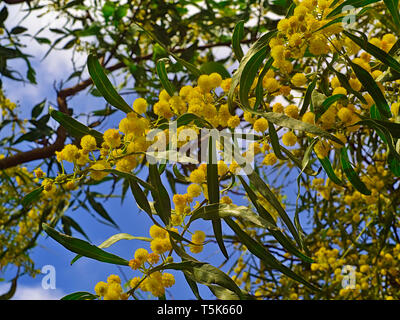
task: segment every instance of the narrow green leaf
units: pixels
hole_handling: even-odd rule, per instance
[[[319,109],[318,112],[315,112],[315,121],[316,121],[321,117],[324,112],[326,112],[331,105],[339,100],[346,98],[346,95],[342,94],[336,94],[332,96],[331,96],[324,100]]]
[[[366,186],[361,180],[358,175],[354,170],[350,163],[347,152],[347,147],[342,147],[340,155],[342,167],[346,176],[356,190],[365,195],[371,195],[371,193]]]
[[[252,85],[256,76],[258,75],[258,71],[262,63],[267,55],[267,50],[260,50],[250,57],[244,66],[240,79],[239,84],[239,100],[244,106],[248,108],[250,107],[248,99],[249,92]],[[271,59],[269,63],[272,64],[272,60]]]
[[[26,208],[32,203],[40,198],[40,196],[44,189],[42,185],[41,187],[40,187],[36,189],[24,196],[21,202],[21,203],[24,208]]]
[[[159,77],[162,85],[163,87],[167,92],[170,96],[174,96],[175,90],[176,92],[175,88],[168,78],[168,75],[165,66],[165,62],[168,61],[169,63],[169,59],[163,58],[164,59],[159,59],[156,64],[156,70]]]
[[[98,60],[93,54],[88,56],[87,63],[88,70],[91,77],[98,90],[102,93],[103,97],[112,105],[117,108],[126,113],[132,112],[132,109],[117,92],[114,88],[112,84],[105,74],[103,69]]]
[[[129,180],[131,191],[139,208],[146,212],[147,214],[152,215],[152,211],[149,203],[145,194],[138,184],[134,179],[130,179],[132,180]]]
[[[216,145],[216,141],[211,134],[209,138],[208,151],[207,176],[207,185],[209,204],[218,204],[220,200],[219,186],[218,171],[218,167],[216,158],[217,156]],[[221,219],[213,219],[212,222],[213,231],[218,245],[225,258],[228,260],[229,256],[225,247],[222,234],[222,226]]]
[[[254,110],[257,110],[263,98],[264,89],[263,88],[263,79],[268,71],[271,67],[274,61],[272,57],[271,56],[265,64],[258,78],[256,86],[255,91],[256,100],[253,107]]]
[[[107,221],[111,223],[114,227],[118,229],[118,226],[113,220],[103,206],[103,205],[95,200],[93,194],[91,193],[89,193],[87,198],[90,204],[95,211],[103,218]]]
[[[277,260],[274,256],[270,253],[258,242],[251,237],[245,232],[230,218],[225,218],[225,221],[228,225],[235,233],[239,238],[243,244],[247,247],[250,252],[259,258],[268,266],[281,272],[290,278],[303,284],[310,289],[314,291],[319,291],[319,289],[314,286],[307,281],[299,275],[295,273]]]
[[[250,181],[254,186],[259,193],[273,206],[278,213],[282,220],[286,225],[299,246],[301,246],[301,242],[297,231],[285,210],[283,208],[273,192],[271,191],[267,185],[254,170],[253,172],[247,175]]]
[[[238,68],[233,75],[231,84],[230,89],[228,95],[228,104],[230,112],[233,114],[233,110],[234,106],[233,104],[235,89],[239,85],[242,74],[246,65],[252,58],[255,55],[262,56],[261,52],[268,50],[268,44],[271,38],[275,36],[278,30],[274,30],[267,33],[260,37],[249,49],[241,60]],[[252,61],[254,62],[254,58]]]
[[[330,180],[336,184],[342,186],[345,184],[338,178],[333,169],[330,161],[328,157],[322,158],[324,159],[318,158],[324,170],[327,174]]]
[[[103,249],[109,247],[115,243],[121,240],[139,240],[149,242],[153,239],[150,238],[133,236],[129,234],[125,233],[119,233],[112,236],[103,242],[97,247]],[[78,254],[78,255],[74,257],[70,264],[71,265],[76,262],[76,261],[82,257],[82,255]]]
[[[355,43],[359,46],[364,50],[382,62],[393,69],[398,72],[400,72],[400,64],[397,60],[392,57],[387,53],[381,49],[369,42],[364,40],[363,37],[356,36],[345,30],[342,32]],[[398,8],[397,11],[398,13]]]
[[[378,2],[380,0],[347,0],[342,3],[333,9],[326,17],[326,19],[328,19],[337,15],[344,12],[344,8],[345,9],[349,10],[355,8],[364,7],[370,4]]]
[[[399,0],[384,0],[384,2],[385,4],[392,16],[394,24],[396,27],[398,32],[400,32],[400,23],[399,4]]]
[[[83,240],[68,236],[59,232],[52,228],[47,224],[43,223],[43,230],[52,238],[69,250],[80,255],[100,261],[113,264],[120,265],[128,266],[130,262],[113,254],[107,252]]]
[[[235,26],[232,37],[232,49],[235,55],[236,59],[240,62],[242,59],[244,55],[242,48],[240,43],[244,36],[244,22],[245,21],[241,20]]]
[[[304,98],[303,103],[299,114],[300,119],[307,111],[309,105],[310,105],[312,94],[315,88],[318,77],[314,77],[313,81],[311,83],[307,88]]]
[[[88,127],[64,113],[54,109],[50,107],[49,112],[50,116],[55,120],[62,126],[74,137],[80,139],[85,135],[89,135],[93,136],[96,140],[97,144],[100,145],[103,141],[103,137],[102,133]]]
[[[88,292],[76,292],[67,295],[61,298],[60,300],[94,300],[98,298],[98,296]]]
[[[368,71],[367,71],[357,64],[354,63],[349,60],[348,61],[355,73],[357,77],[362,84],[369,93],[373,99],[381,115],[390,118],[392,115],[388,104],[381,90],[378,86],[375,81],[369,73]]]
[[[168,193],[163,184],[156,164],[149,164],[149,174],[151,185],[154,187],[151,191],[154,201],[154,206],[157,213],[163,221],[165,225],[168,225],[170,220],[171,214],[171,206],[170,199]]]

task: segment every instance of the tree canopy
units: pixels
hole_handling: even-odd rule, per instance
[[[17,269],[10,288],[1,298],[12,298],[20,276],[33,276],[38,272],[30,256],[40,236],[47,235],[77,255],[73,261],[88,258],[124,267],[130,278],[126,284],[115,273],[93,286],[93,291],[71,293],[64,299],[139,299],[147,291],[154,297],[165,298],[165,292],[176,284],[172,272],[182,272],[188,289],[201,299],[198,286],[207,286],[217,299],[400,299],[399,181],[400,171],[400,100],[400,24],[399,1],[308,0],[290,1],[177,1],[134,0],[130,1],[33,1],[7,0],[0,9],[0,71],[2,84],[20,82],[39,87],[36,72],[51,54],[69,57],[70,73],[53,84],[56,101],[51,102],[46,95],[38,104],[22,105],[3,88],[0,95],[1,120],[0,127],[0,270]],[[84,230],[71,215],[74,205],[93,212],[105,223],[118,227],[103,204],[116,192],[124,199],[131,196],[152,224],[146,236],[118,233],[97,246],[91,243]],[[121,240],[142,241],[143,246],[124,258],[111,253],[113,244]],[[225,263],[218,266],[197,259],[196,254],[207,250],[214,243]],[[101,98],[103,105],[84,113],[78,106],[81,93]],[[33,61],[32,42],[47,49],[39,65]],[[26,23],[32,16],[51,22],[34,31]],[[193,228],[196,219],[212,224],[212,235]],[[24,17],[16,23],[8,19],[10,10],[23,11]],[[106,185],[112,187],[108,195],[98,191]],[[178,185],[187,191],[181,194],[176,191]]]

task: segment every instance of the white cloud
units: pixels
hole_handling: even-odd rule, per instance
[[[58,289],[44,289],[40,286],[36,286],[32,287],[23,285],[17,285],[17,289],[15,294],[12,298],[12,300],[58,300],[66,295],[62,290]],[[0,293],[6,293],[9,289],[10,284],[2,284],[0,287]]]

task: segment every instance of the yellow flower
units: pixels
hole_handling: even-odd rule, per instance
[[[172,249],[172,247],[169,239],[167,238],[156,238],[152,240],[150,244],[152,251],[157,254],[161,254]]]
[[[400,103],[398,102],[394,103],[391,106],[391,110],[393,117],[397,117],[399,115]]]
[[[307,123],[314,124],[315,122],[315,114],[312,112],[306,112],[302,117],[302,121]]]
[[[296,86],[300,87],[304,86],[307,82],[307,78],[306,77],[303,73],[297,73],[292,77],[291,82],[292,84]]]
[[[352,117],[353,113],[349,108],[344,107],[339,110],[337,114],[338,118],[344,123],[347,124],[351,122],[352,121]]]
[[[198,86],[199,86],[203,93],[209,92],[213,87],[213,85],[210,79],[209,75],[206,75],[204,74],[200,76],[197,81]]]
[[[273,165],[277,162],[277,158],[275,154],[273,153],[268,153],[264,158],[262,162],[265,165]]]
[[[278,90],[280,86],[279,82],[275,79],[273,78],[264,78],[263,82],[263,86],[267,91],[268,93],[272,93]]]
[[[265,132],[268,128],[268,121],[264,118],[263,117],[256,120],[253,125],[254,130],[258,132]]]
[[[147,108],[147,101],[143,98],[139,98],[134,101],[133,106],[134,111],[138,113],[139,114],[144,114]]]
[[[113,129],[110,129],[106,130],[103,136],[105,142],[110,148],[114,148],[118,147],[121,143],[121,136],[118,131],[119,130]]]
[[[41,168],[38,168],[34,170],[35,176],[38,178],[42,178],[46,175],[42,170]]]
[[[236,115],[235,116],[231,116],[228,120],[227,125],[231,128],[237,128],[235,127],[239,126],[240,122],[240,118]]]
[[[173,275],[169,273],[163,273],[162,276],[162,282],[163,286],[167,288],[172,287],[175,283],[175,279]]]
[[[92,136],[90,135],[86,135],[82,137],[80,144],[83,150],[90,151],[92,151],[96,149],[97,147],[96,139]]]
[[[153,252],[148,255],[147,260],[150,264],[157,264],[159,260],[160,256],[157,254]]]
[[[149,254],[147,250],[143,248],[138,248],[135,252],[134,256],[135,260],[136,260],[142,264],[146,261],[149,255]]]
[[[110,284],[111,283],[116,283],[120,284],[121,282],[120,277],[117,275],[112,274],[107,278],[107,282]]]
[[[216,88],[220,86],[222,82],[222,78],[220,74],[216,73],[211,73],[209,76],[209,81],[212,87],[212,88]]]
[[[101,297],[102,297],[106,294],[108,286],[108,284],[102,281],[101,281],[97,283],[94,289],[97,295]]]
[[[64,160],[68,161],[69,162],[75,162],[76,158],[77,154],[78,156],[78,151],[79,149],[75,145],[69,144],[63,148],[62,152]]]
[[[202,244],[204,241],[206,236],[204,232],[200,230],[198,230],[194,232],[191,238],[192,242],[198,244]]]
[[[288,105],[285,109],[285,114],[290,117],[297,119],[299,115],[299,111],[297,106],[292,104],[290,105]]]
[[[190,184],[187,189],[187,193],[190,197],[194,198],[200,196],[202,192],[202,191],[201,187],[197,184]]]
[[[322,159],[328,156],[330,150],[330,146],[327,142],[320,140],[314,146],[314,150],[318,158]]]
[[[150,236],[154,239],[157,238],[166,238],[168,236],[168,232],[164,229],[156,225],[152,225],[150,228],[149,232]]]
[[[194,183],[198,183],[199,184],[205,181],[206,177],[204,171],[199,169],[195,169],[190,175],[189,180]]]
[[[105,162],[98,162],[94,164],[90,167],[90,174],[91,178],[98,181],[103,179],[104,177],[108,175],[108,172],[100,171],[102,170],[111,168],[110,167],[110,166],[107,162],[103,161]]]
[[[297,142],[297,136],[291,131],[290,131],[286,133],[282,136],[282,143],[287,146],[294,146]]]

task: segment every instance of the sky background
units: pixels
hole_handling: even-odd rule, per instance
[[[46,265],[54,265],[56,272],[56,289],[43,289],[41,285],[44,275],[38,275],[35,279],[25,276],[19,279],[17,291],[13,299],[58,299],[67,294],[78,291],[88,291],[93,293],[95,284],[100,281],[105,281],[110,274],[116,274],[129,279],[140,274],[134,272],[128,267],[119,267],[86,258],[81,259],[71,266],[70,261],[74,258],[75,254],[69,251],[52,239],[44,235],[38,238],[38,245],[31,252],[31,257],[39,269]],[[46,97],[49,103],[55,105],[56,95],[54,88],[54,84],[67,77],[71,72],[71,51],[52,51],[44,61],[40,61],[47,50],[47,46],[40,45],[34,40],[26,38],[26,51],[33,55],[32,64],[36,71],[38,84],[34,85],[3,79],[3,88],[7,97],[21,106],[22,115],[29,115],[31,108]],[[68,210],[67,214],[79,223],[90,239],[92,244],[98,245],[108,238],[116,233],[123,232],[138,236],[149,237],[148,230],[151,225],[150,220],[146,214],[138,209],[132,195],[129,191],[122,206],[119,198],[111,199],[103,204],[121,230],[117,230],[98,222],[85,210],[79,207],[76,211]],[[69,107],[82,112],[104,108],[105,104],[104,100],[87,94],[87,90],[80,93],[68,102]],[[132,258],[135,250],[140,247],[149,248],[149,243],[135,240],[122,240],[107,250],[128,260]],[[195,299],[181,273],[170,271],[176,278],[176,285],[167,291],[167,299]],[[57,21],[51,14],[37,20],[34,13],[21,24],[29,29],[32,34],[49,23],[54,27],[59,26],[62,21]],[[194,256],[200,260],[209,262],[215,266],[219,265],[223,260],[218,248],[213,244],[208,244],[203,252]],[[8,6],[9,14],[6,24],[9,27],[15,26],[21,17],[20,5]],[[208,234],[212,234],[211,222],[196,221],[191,230],[201,229]],[[116,112],[111,118],[106,128],[101,128],[101,132],[110,127],[118,127],[118,122],[123,116],[122,112]],[[199,285],[200,293],[203,298],[213,298],[207,287]],[[14,277],[16,270],[11,268],[3,274],[0,273],[0,278],[10,279]],[[14,60],[13,65],[16,69],[26,70],[24,61]],[[7,291],[11,284],[0,282],[0,294]],[[109,193],[109,186],[105,185],[95,191],[102,193]],[[232,197],[235,204],[245,204],[244,200],[240,197]],[[186,187],[177,185],[178,193],[186,193]],[[135,96],[123,96],[130,105],[133,101]],[[87,56],[83,55],[78,58],[78,63],[84,64]],[[226,49],[216,49],[222,57],[226,53]],[[36,162],[25,165],[30,169],[34,168]],[[114,193],[121,194],[121,183]],[[73,232],[73,236],[83,238],[80,234]],[[43,33],[41,36],[54,37],[50,34]],[[295,188],[288,192],[295,196]],[[83,79],[89,77],[86,70]],[[64,87],[75,84],[71,82]],[[58,126],[53,122],[54,128]],[[145,292],[142,297],[147,297]],[[227,267],[232,265],[228,262]],[[236,66],[231,66],[231,70]]]

